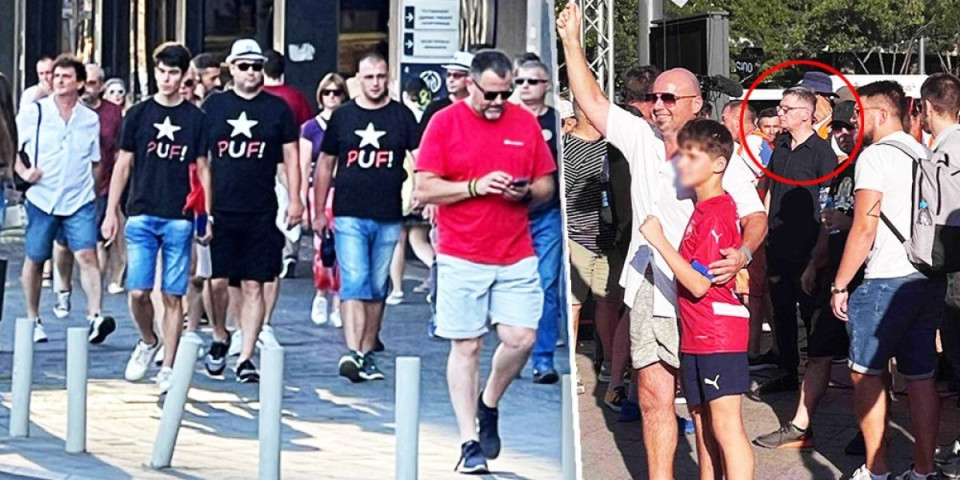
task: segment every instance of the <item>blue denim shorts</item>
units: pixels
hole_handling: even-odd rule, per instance
[[[192,221],[184,219],[169,219],[146,215],[136,215],[128,219],[124,230],[127,244],[127,273],[126,286],[128,290],[150,290],[154,289],[158,253],[162,255],[162,282],[161,291],[168,295],[183,296],[187,293],[190,269],[191,251],[194,230]]]
[[[25,233],[25,253],[30,260],[36,263],[44,262],[52,257],[53,244],[58,235],[62,235],[65,245],[73,252],[95,248],[98,240],[98,229],[95,217],[95,206],[93,201],[86,204],[69,216],[63,216],[48,214],[26,201],[25,206],[28,222]]]
[[[402,230],[402,221],[389,222],[353,217],[335,217],[336,228],[334,231],[337,262],[340,269],[341,283],[340,296],[342,300],[381,301],[387,297],[390,266],[395,248]]]
[[[878,375],[886,371],[889,360],[896,357],[898,370],[907,380],[920,380],[933,378],[936,367],[935,348],[936,326],[945,309],[945,279],[929,279],[919,272],[905,277],[884,279],[867,279],[854,291],[848,302],[848,320],[847,328],[850,339],[849,365],[852,370],[861,374]]]

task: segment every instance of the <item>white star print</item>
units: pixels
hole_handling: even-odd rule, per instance
[[[233,137],[242,134],[248,138],[252,138],[252,127],[256,126],[259,122],[254,120],[248,120],[246,112],[245,111],[240,114],[238,118],[234,120],[226,120],[233,128],[230,136]]]
[[[379,149],[380,147],[379,139],[386,134],[386,131],[377,131],[371,121],[364,130],[355,130],[355,134],[362,138],[358,147],[358,148],[362,148],[367,145],[371,145],[375,148]]]
[[[177,131],[181,130],[181,127],[173,125],[170,120],[169,116],[167,116],[163,123],[154,123],[153,125],[158,131],[156,138],[158,140],[165,137],[169,138],[170,141],[175,141],[174,135]]]

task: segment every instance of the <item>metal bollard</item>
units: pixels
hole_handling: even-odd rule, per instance
[[[281,421],[283,390],[284,348],[261,348],[262,374],[259,386],[260,405],[259,416],[259,446],[260,450],[259,475],[259,480],[276,480],[280,479],[281,430],[282,426]]]
[[[15,328],[14,355],[12,373],[12,403],[10,417],[9,433],[11,437],[29,437],[29,415],[32,381],[34,342],[33,344],[34,324],[32,319],[18,317]]]
[[[571,376],[568,374],[564,374],[561,380],[562,410],[562,477],[566,480],[575,480],[579,477],[577,471],[577,459],[574,424],[573,411],[573,398],[574,394],[571,388]]]
[[[420,409],[421,359],[417,357],[397,357],[396,362],[396,398],[395,402],[396,460],[395,478],[399,480],[416,480],[418,476],[418,446]]]
[[[69,328],[67,338],[67,355],[66,376],[68,401],[67,412],[67,433],[65,445],[66,453],[81,453],[85,451],[86,441],[88,359],[88,328]]]
[[[153,468],[168,468],[171,464],[174,448],[179,431],[189,390],[194,372],[200,342],[195,339],[181,337],[177,350],[172,373],[172,385],[166,395],[160,423],[155,442],[150,465]]]

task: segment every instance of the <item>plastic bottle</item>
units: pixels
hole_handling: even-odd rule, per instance
[[[917,217],[917,225],[933,225],[933,221],[932,216],[929,210],[929,204],[925,201],[921,200],[919,204],[919,209]]]

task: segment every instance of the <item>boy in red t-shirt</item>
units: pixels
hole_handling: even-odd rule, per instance
[[[697,203],[678,250],[666,239],[658,219],[651,214],[639,228],[647,241],[664,259],[677,278],[679,299],[678,306],[681,327],[681,382],[696,428],[697,446],[702,478],[724,477],[732,480],[753,478],[754,456],[741,419],[741,395],[749,389],[749,370],[747,352],[749,329],[749,313],[734,293],[735,279],[723,284],[714,284],[706,266],[722,258],[721,249],[739,248],[741,241],[737,211],[733,198],[722,189],[722,179],[733,150],[733,140],[728,130],[713,120],[694,120],[685,125],[678,136],[678,146],[683,154],[676,165],[682,187],[695,190]]]

